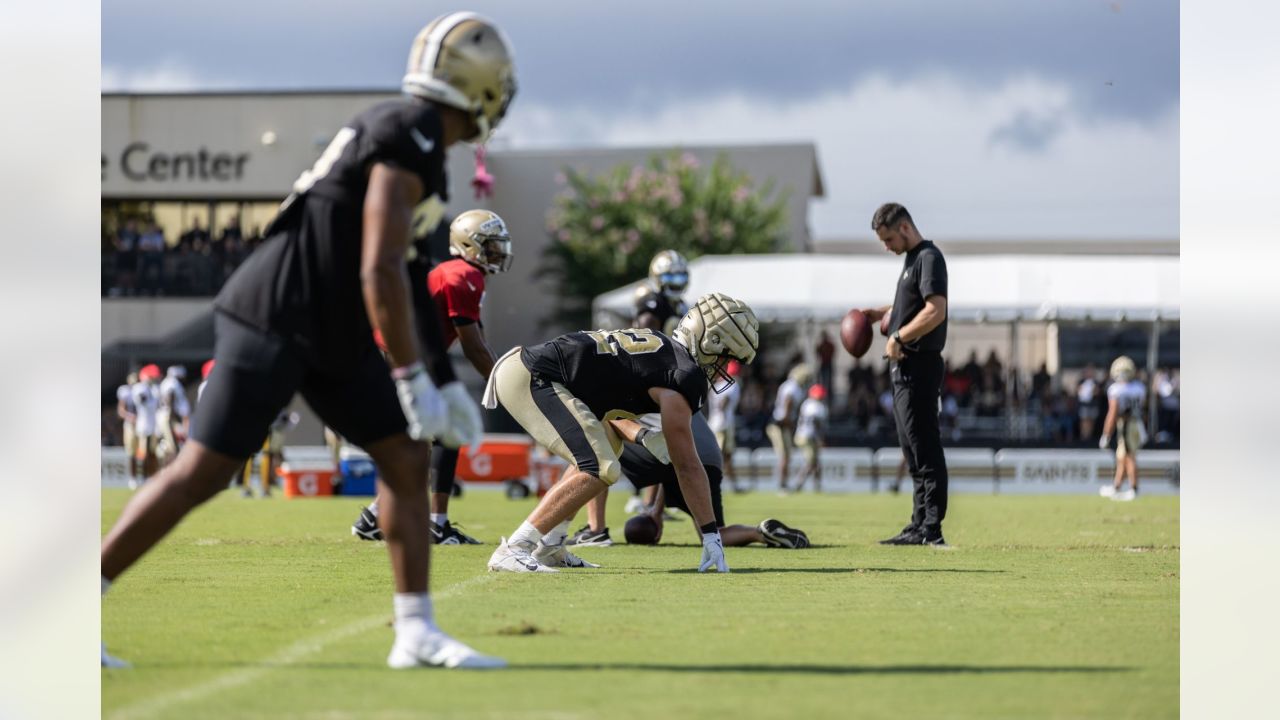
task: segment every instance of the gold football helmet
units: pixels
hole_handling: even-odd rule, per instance
[[[504,222],[497,214],[490,211],[477,209],[464,212],[456,217],[450,225],[450,253],[465,260],[490,274],[505,272],[511,267],[512,258],[511,237]]]
[[[689,280],[688,262],[681,254],[673,250],[664,250],[657,254],[652,260],[649,267],[649,282],[654,290],[662,293],[673,300],[681,297],[687,288]]]
[[[698,364],[702,366],[716,393],[722,392],[735,382],[725,369],[729,361],[735,359],[745,364],[754,361],[759,344],[759,322],[747,304],[721,293],[712,293],[698,298],[673,332],[673,338],[689,350]]]
[[[1133,379],[1136,374],[1136,367],[1134,361],[1127,356],[1121,356],[1113,361],[1110,370],[1110,375],[1112,379],[1120,382],[1127,382]]]
[[[401,88],[405,93],[442,103],[474,115],[478,133],[468,142],[483,143],[504,117],[516,91],[515,73],[510,43],[502,32],[490,21],[474,12],[455,12],[437,18],[420,31],[413,44]]]

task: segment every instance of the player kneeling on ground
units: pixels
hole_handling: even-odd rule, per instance
[[[709,382],[718,393],[733,381],[723,370],[731,358],[749,364],[758,349],[758,323],[749,306],[718,292],[700,297],[670,336],[648,329],[580,331],[563,335],[544,344],[511,350],[496,364],[485,393],[485,407],[494,408],[500,402],[537,442],[571,464],[563,476],[509,539],[504,538],[488,563],[491,571],[554,572],[555,567],[588,567],[563,546],[570,520],[583,505],[613,484],[621,474],[622,441],[608,421],[659,412],[662,431],[683,495],[702,533],[703,549],[700,572],[714,566],[721,572],[729,571],[711,501],[707,475],[694,447],[690,418],[703,406]]]
[[[626,420],[613,421],[613,427],[626,441],[621,458],[622,471],[633,484],[640,488],[655,486],[659,488],[656,501],[647,513],[635,516],[628,521],[626,537],[629,543],[655,544],[661,540],[663,529],[663,509],[669,505],[689,513],[689,508],[666,450],[665,440],[660,431],[650,428],[648,416],[643,423]],[[804,532],[771,518],[762,521],[757,526],[739,525],[725,526],[722,498],[723,458],[713,432],[701,414],[694,414],[692,421],[692,436],[697,453],[708,477],[711,503],[724,546],[741,546],[760,543],[773,547],[800,549],[809,547],[810,541]],[[633,534],[638,526],[642,532],[639,539]]]

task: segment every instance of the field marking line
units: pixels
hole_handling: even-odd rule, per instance
[[[108,716],[112,720],[135,720],[154,716],[174,706],[194,701],[218,692],[240,687],[255,681],[271,672],[296,663],[323,650],[326,646],[386,625],[388,615],[384,613],[359,619],[337,629],[300,640],[251,667],[229,672],[189,687],[179,689],[117,709]],[[437,593],[431,593],[433,602],[450,598],[491,580],[496,576],[490,572],[451,585]]]

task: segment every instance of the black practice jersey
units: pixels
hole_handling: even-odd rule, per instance
[[[305,351],[313,363],[336,370],[349,368],[371,340],[371,328],[364,305],[359,277],[362,240],[362,214],[370,169],[379,162],[416,174],[424,184],[424,199],[414,212],[413,233],[419,239],[432,231],[442,220],[447,190],[441,120],[433,105],[409,97],[380,103],[359,115],[338,132],[312,168],[301,174],[267,233],[268,239],[235,272],[213,302],[217,308],[257,328],[284,336]]]
[[[583,401],[599,419],[616,410],[636,415],[660,411],[648,392],[651,387],[671,388],[684,396],[694,413],[702,407],[708,388],[707,377],[688,351],[665,335],[645,329],[607,330],[569,332],[545,343],[522,348],[521,360],[531,373],[562,384],[577,398]]]
[[[948,296],[948,280],[946,264],[941,252],[932,242],[924,240],[906,254],[892,309],[890,335],[909,322],[925,307],[925,300],[931,295]],[[905,348],[908,353],[914,351],[941,352],[945,345],[947,330],[947,321],[945,317],[941,324],[922,337],[915,340]]]
[[[664,334],[670,335],[688,309],[684,301],[680,299],[673,301],[663,293],[655,291],[646,286],[636,295],[634,317],[637,321],[642,314],[651,313],[657,317],[660,324],[661,330]]]

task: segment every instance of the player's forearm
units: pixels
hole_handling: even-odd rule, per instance
[[[473,339],[465,335],[461,342],[464,356],[468,359],[479,374],[487,379],[491,373],[496,359],[484,340],[480,338]]]
[[[1107,414],[1105,418],[1102,433],[1104,435],[1110,435],[1113,431],[1115,427],[1117,415],[1117,409],[1116,404],[1113,400],[1109,405]]]
[[[683,496],[698,526],[703,526],[715,521],[711,500],[708,477],[701,462],[689,463],[679,463],[673,459],[676,464],[677,479]]]
[[[899,329],[898,333],[903,342],[909,344],[926,335],[941,324],[945,317],[945,312],[930,304],[926,304],[924,308],[909,322]]]
[[[625,418],[619,418],[608,421],[620,437],[629,442],[635,443],[637,435],[643,426],[639,423],[633,420]]]
[[[403,266],[386,260],[362,267],[361,282],[365,306],[372,324],[381,334],[393,367],[403,367],[419,361],[419,354],[413,339],[412,313],[409,287]]]

